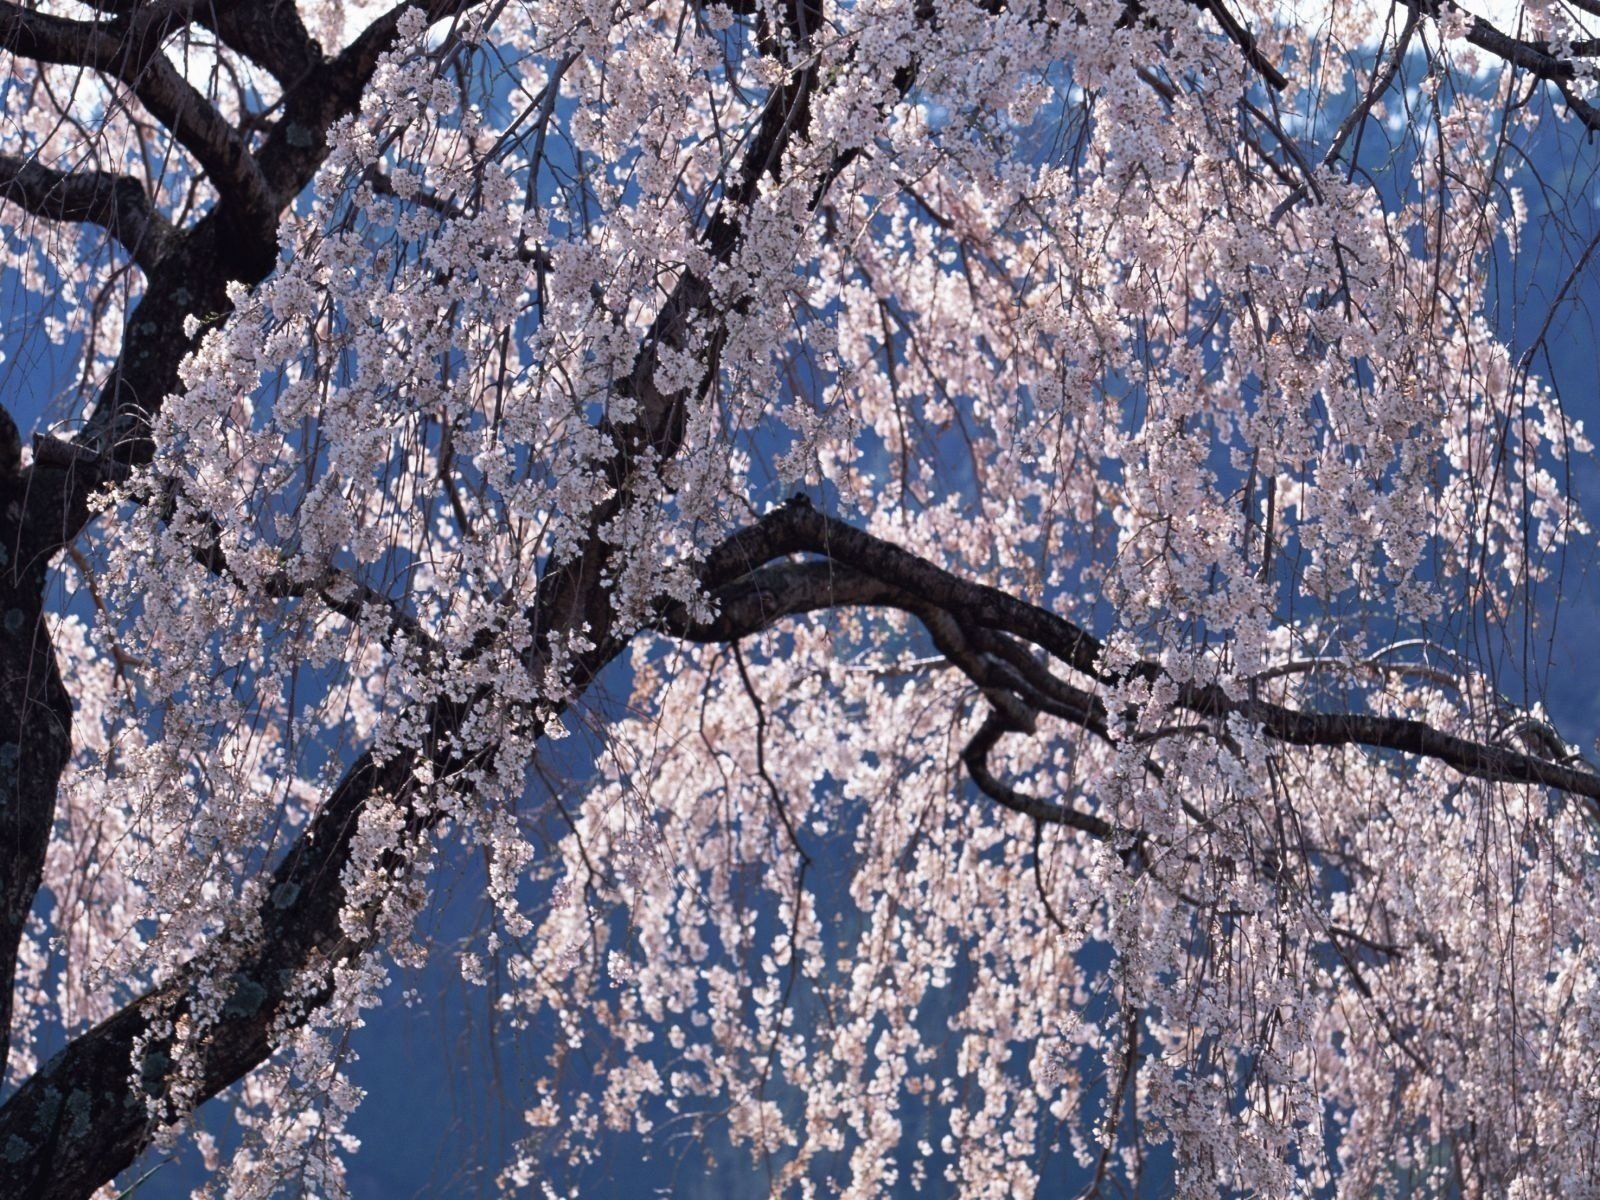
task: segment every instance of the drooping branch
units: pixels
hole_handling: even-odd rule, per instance
[[[1117,831],[1111,824],[1096,816],[1065,805],[1046,802],[1019,792],[994,775],[988,765],[988,756],[1007,729],[1006,723],[992,712],[984,721],[962,751],[962,760],[974,782],[983,793],[1003,806],[1043,824],[1050,824],[1078,830],[1107,843],[1115,842]]]

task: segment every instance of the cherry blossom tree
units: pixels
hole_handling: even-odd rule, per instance
[[[1542,123],[1598,131],[1593,2],[1284,6],[1259,0],[676,0],[362,4],[317,0],[4,0],[0,180],[8,356],[48,341],[71,377],[42,409],[8,364],[0,454],[0,1196],[109,1197],[145,1150],[190,1140],[214,1172],[203,1196],[344,1195],[352,1031],[427,962],[491,987],[506,1033],[536,1042],[543,1067],[503,1189],[548,1194],[614,1137],[673,1128],[755,1163],[773,1194],[1029,1194],[1054,1156],[1100,1193],[1572,1195],[1600,1178],[1600,908],[1593,891],[1600,779],[1533,702],[1505,698],[1492,646],[1531,622],[1583,521],[1563,481],[1584,434],[1496,331],[1485,281],[1527,230],[1516,147]],[[462,859],[481,860],[494,918],[467,946],[434,944],[423,918]]]

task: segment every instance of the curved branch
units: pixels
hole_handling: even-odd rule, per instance
[[[132,11],[108,21],[76,21],[33,11],[7,0],[0,0],[0,48],[18,57],[94,70],[125,83],[148,110],[197,161],[220,195],[246,210],[274,212],[263,175],[238,131],[176,69],[160,48],[162,41],[193,18],[190,4],[158,4]]]
[[[965,580],[917,556],[816,510],[805,496],[797,496],[753,524],[733,533],[708,554],[701,573],[702,583],[713,593],[761,566],[797,553],[821,554],[835,564],[852,567],[865,578],[887,584],[939,608],[956,612],[972,624],[1010,634],[1041,648],[1079,673],[1106,684],[1119,682],[1122,676],[1101,666],[1102,646],[1096,638],[1075,623],[995,588]],[[1156,678],[1160,669],[1133,669],[1130,676]]]
[[[1157,681],[1165,676],[1160,664],[1145,659],[1119,671],[1105,665],[1100,641],[1067,619],[989,586],[974,583],[814,509],[804,497],[796,497],[754,524],[732,534],[708,556],[701,577],[723,608],[716,619],[684,634],[701,639],[741,628],[750,633],[783,616],[825,608],[830,586],[839,605],[880,603],[908,609],[935,607],[951,615],[962,627],[994,630],[1040,647],[1060,662],[1101,685],[1116,686],[1132,680]],[[1464,775],[1494,781],[1545,786],[1600,802],[1600,774],[1559,762],[1454,735],[1413,719],[1344,712],[1308,712],[1257,699],[1232,697],[1220,685],[1183,682],[1177,686],[1176,706],[1215,720],[1239,717],[1271,740],[1296,745],[1379,749],[1437,761]],[[797,552],[825,556],[827,563],[797,564],[805,570],[758,569]]]
[[[1108,843],[1115,843],[1117,830],[1102,818],[1062,805],[1048,803],[1020,792],[1001,781],[990,770],[987,763],[988,755],[1008,729],[1003,721],[992,713],[982,724],[962,752],[961,757],[975,783],[983,793],[1003,806],[1040,822],[1079,830]]]
[[[104,228],[146,272],[152,271],[177,234],[173,227],[153,206],[143,185],[133,177],[101,170],[63,171],[41,165],[36,159],[0,153],[0,198],[46,220],[91,223]]]

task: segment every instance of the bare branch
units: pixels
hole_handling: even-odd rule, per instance
[[[1230,12],[1224,0],[1189,0],[1192,4],[1210,13],[1225,33],[1240,49],[1246,61],[1274,90],[1281,91],[1287,88],[1289,81],[1263,53],[1254,37]]]
[[[166,127],[199,164],[219,193],[243,209],[276,215],[264,177],[241,137],[205,97],[183,78],[160,48],[163,39],[190,20],[188,4],[161,4],[139,9],[104,23],[74,21],[29,10],[9,0],[0,0],[0,48],[16,57],[95,70],[127,85],[151,114]]]
[[[983,723],[964,749],[961,756],[972,778],[982,792],[1003,806],[1040,822],[1079,830],[1108,843],[1115,841],[1117,830],[1099,817],[1063,805],[1053,804],[1025,795],[1001,781],[989,770],[987,757],[1003,734],[1009,731],[1003,721],[991,714]]]
[[[322,61],[321,47],[308,33],[293,0],[223,0],[198,7],[195,16],[199,23],[214,31],[223,44],[266,69],[285,87],[290,87],[304,79]]]
[[[38,161],[0,153],[0,197],[34,215],[49,220],[92,223],[106,229],[148,273],[168,249],[177,232],[154,207],[142,183],[129,176],[98,170],[63,171],[41,165]]]

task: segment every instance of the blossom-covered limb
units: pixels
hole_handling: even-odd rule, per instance
[[[245,951],[221,981],[214,978],[215,965],[205,957],[74,1040],[0,1106],[0,1142],[11,1149],[0,1157],[0,1194],[51,1200],[80,1200],[134,1161],[157,1130],[146,1101],[159,1101],[175,1083],[173,1067],[179,1053],[171,1030],[200,1007],[219,982],[230,989],[199,1044],[199,1078],[183,1103],[205,1101],[261,1063],[291,1029],[328,997],[334,971],[355,961],[366,947],[348,929],[343,871],[368,805],[393,804],[404,810],[406,828],[414,834],[426,823],[415,807],[414,759],[403,755],[381,763],[364,754],[347,771],[309,827],[281,861],[258,909],[258,931],[249,935]],[[138,1077],[146,1095],[129,1095],[130,1067]],[[398,876],[405,870],[403,854],[397,854],[386,868]]]
[[[616,551],[605,536],[605,528],[625,512],[637,489],[654,483],[655,474],[678,453],[685,435],[688,405],[704,396],[717,379],[725,318],[709,282],[694,270],[685,270],[650,322],[628,374],[614,382],[615,390],[634,410],[630,419],[619,423],[604,417],[599,427],[615,453],[599,466],[615,491],[590,516],[580,552],[565,561],[552,563],[541,579],[529,620],[541,648],[563,633],[580,630],[595,649],[595,661],[608,661],[622,646],[612,638],[614,611],[603,586]],[[767,98],[757,132],[743,153],[726,196],[707,222],[701,239],[714,264],[727,265],[741,247],[742,212],[753,201],[763,180],[777,172],[787,147],[806,130],[809,96],[817,81],[819,59],[806,48],[818,25],[820,9],[810,0],[798,0],[785,8],[787,42],[774,28],[764,31],[762,42],[772,54],[797,58],[795,66]],[[660,367],[664,351],[685,351],[698,339],[699,376],[688,386],[672,390],[660,387]]]
[[[797,496],[756,522],[730,535],[707,555],[701,578],[713,592],[772,560],[799,553],[819,554],[938,607],[956,613],[979,626],[1003,631],[1035,644],[1078,672],[1109,684],[1117,677],[1100,665],[1102,648],[1097,639],[1078,625],[994,587],[966,581],[905,550],[819,511],[803,496]]]
[[[193,978],[174,981],[142,1006],[133,1004],[80,1039],[0,1109],[0,1131],[48,1129],[46,1138],[0,1169],[0,1186],[47,1196],[80,1196],[121,1169],[147,1143],[152,1131],[142,1105],[125,1106],[129,1057],[151,1032],[150,1005],[184,1005],[185,987],[206,975],[199,965]],[[232,973],[263,991],[249,1013],[227,1015],[211,1030],[204,1051],[204,1085],[187,1099],[197,1103],[256,1066],[272,1049],[268,1028],[280,1011],[296,971],[338,934],[343,895],[340,879],[362,807],[374,794],[401,795],[414,765],[404,756],[377,765],[370,755],[358,760],[281,866],[261,916],[270,961]],[[163,348],[125,343],[118,370],[79,441],[114,447],[119,458],[138,462],[147,457],[151,407],[140,400],[169,389],[192,338],[169,336],[197,311],[214,317],[232,310],[226,281],[262,279],[272,266],[266,245],[230,237],[224,205],[188,233],[160,265],[130,323],[131,336],[167,334]],[[289,92],[282,117],[260,154],[264,172],[285,200],[297,191],[326,154],[325,129],[355,102],[408,5],[400,5],[378,21],[339,56]],[[616,431],[619,442],[634,454],[646,446],[669,458],[681,428],[680,399],[654,393],[652,345],[679,343],[709,302],[709,288],[689,275],[656,319],[635,375],[644,399],[642,420]],[[579,562],[555,568],[540,591],[539,622],[544,638],[570,627],[606,629],[611,603],[600,582],[606,550],[597,528]],[[785,91],[773,100],[774,117],[748,157],[743,191],[752,193],[760,176],[775,166],[785,140],[799,128],[792,115],[798,94]],[[88,1098],[88,1125],[74,1124],[75,1113],[58,1113],[59,1123],[40,1116],[63,1085]],[[578,689],[621,644],[603,636],[568,675]],[[725,210],[708,235],[719,255],[728,255],[738,243],[738,220]],[[454,724],[441,706],[433,742],[443,763]],[[300,1019],[319,1001],[310,994],[296,998]],[[150,1085],[159,1092],[162,1073],[153,1066]],[[162,1051],[145,1048],[146,1064]]]

